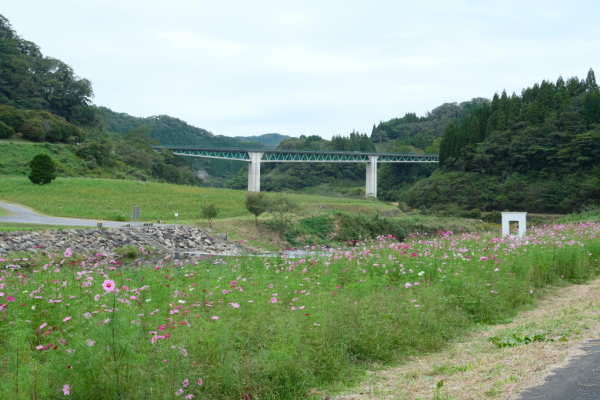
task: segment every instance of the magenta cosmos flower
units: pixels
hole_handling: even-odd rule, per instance
[[[201,386],[203,382],[201,378],[199,378],[198,381],[198,385],[200,385]]]
[[[115,288],[115,283],[113,280],[107,279],[103,282],[102,287],[108,292],[112,292]]]

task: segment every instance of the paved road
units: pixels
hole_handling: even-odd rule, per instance
[[[0,216],[0,222],[8,222],[30,224],[43,224],[52,225],[75,226],[97,226],[97,220],[74,219],[68,218],[49,217],[40,215],[34,212],[24,208],[0,202],[0,207],[4,208],[16,214],[14,215],[4,216]],[[104,227],[122,227],[124,222],[102,221]]]
[[[596,339],[591,341],[581,348],[586,353],[573,358],[566,366],[559,369],[554,373],[546,378],[544,383],[539,386],[527,389],[520,393],[518,400],[531,400],[535,399],[554,400],[595,400],[600,399],[600,339]]]

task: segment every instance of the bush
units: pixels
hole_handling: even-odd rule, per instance
[[[16,132],[20,131],[21,128],[25,121],[20,112],[12,107],[6,106],[0,106],[0,121],[12,128]]]
[[[21,128],[20,131],[25,138],[35,141],[39,141],[44,140],[45,136],[46,136],[45,132],[42,127],[42,121],[38,118],[34,118],[26,121]]]
[[[477,208],[475,208],[473,209],[467,213],[466,214],[466,218],[481,219],[481,210]]]
[[[4,123],[5,122],[0,121],[0,138],[8,138],[12,136],[15,132],[13,128]]]
[[[500,211],[494,211],[485,215],[483,218],[484,221],[492,223],[501,224],[502,220],[502,215]]]
[[[48,155],[44,154],[38,154],[32,159],[30,163],[31,167],[31,172],[29,178],[33,184],[48,184],[57,177],[56,168],[52,159]]]
[[[411,210],[409,206],[404,202],[399,201],[398,204],[398,208],[404,213],[409,212]]]
[[[337,239],[345,241],[352,240],[356,240],[362,237],[371,237],[392,235],[396,237],[398,241],[403,241],[405,237],[405,231],[399,221],[388,218],[382,217],[377,213],[370,217],[360,214],[355,216],[341,212],[337,212],[339,228],[340,227]]]
[[[288,196],[284,195],[279,195],[269,199],[266,203],[266,212],[270,214],[276,224],[280,237],[283,236],[288,226],[295,217],[299,210],[299,206],[297,202]]]

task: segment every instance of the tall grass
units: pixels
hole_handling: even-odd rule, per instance
[[[42,186],[32,184],[26,177],[0,176],[0,200],[23,204],[48,215],[60,217],[72,217],[124,221],[129,221],[133,206],[141,206],[141,220],[151,221],[158,219],[175,222],[175,213],[179,214],[178,221],[200,219],[200,210],[204,202],[214,202],[220,209],[219,218],[250,215],[244,206],[245,191],[175,185],[163,183],[106,179],[66,178],[58,178],[50,184]],[[313,205],[321,205],[334,208],[338,205],[345,205],[363,210],[392,209],[392,206],[364,199],[333,198],[316,196],[291,194],[294,199],[304,206],[312,209]]]
[[[173,260],[171,264],[156,264],[141,260],[124,267],[111,260],[49,254],[37,258],[0,261],[3,313],[0,328],[0,399],[63,397],[64,384],[75,398],[178,398],[235,399],[291,399],[308,397],[311,387],[327,392],[330,385],[353,385],[373,362],[396,363],[411,355],[419,355],[438,350],[477,323],[498,323],[512,316],[524,306],[532,305],[546,286],[584,282],[599,273],[600,224],[570,224],[531,229],[523,240],[502,239],[494,233],[472,234],[413,235],[400,244],[393,237],[363,238],[350,247],[308,248],[296,258],[233,258],[223,261]],[[114,281],[119,292],[102,288],[107,281]]]

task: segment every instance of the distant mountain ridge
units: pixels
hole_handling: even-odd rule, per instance
[[[213,147],[238,147],[252,149],[268,148],[262,142],[256,141],[247,141],[220,135],[215,135],[211,132],[204,129],[193,126],[182,120],[165,115],[146,117],[135,117],[125,113],[118,113],[106,107],[98,107],[100,117],[106,128],[109,132],[113,132],[123,136],[131,130],[143,125],[147,125],[150,129],[148,136],[159,141],[164,145],[198,146]]]
[[[267,133],[267,134],[251,136],[243,137],[245,136],[237,136],[234,138],[247,142],[256,142],[261,143],[271,148],[275,149],[279,144],[285,140],[290,139],[300,139],[298,138],[289,136],[276,133]]]

